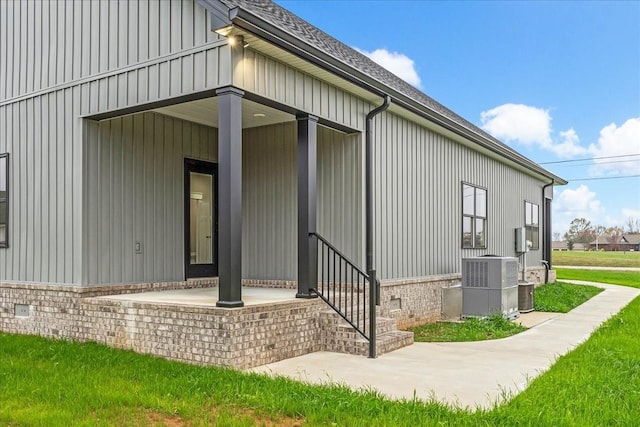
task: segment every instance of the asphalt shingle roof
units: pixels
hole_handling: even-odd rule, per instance
[[[508,146],[478,127],[452,111],[353,48],[348,46],[287,10],[269,0],[219,0],[229,8],[238,7],[274,26],[303,42],[314,47],[329,56],[376,80],[383,85],[409,98],[430,110],[439,114],[501,147],[513,155],[531,163],[535,164]]]

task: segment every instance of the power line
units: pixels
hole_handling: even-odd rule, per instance
[[[598,157],[578,159],[566,160],[559,161],[545,162],[537,163],[541,165],[552,164],[568,163],[573,162],[588,161],[604,159],[608,159],[625,157],[629,157],[640,156],[640,153],[637,154],[630,154],[624,155],[608,156]],[[633,160],[628,160],[631,161]]]
[[[595,163],[595,165],[612,164],[618,163],[635,162],[640,162],[640,158],[636,159],[622,160],[616,160],[604,162],[599,162]],[[581,166],[586,166],[584,165],[578,165]]]
[[[572,182],[575,181],[584,181],[603,180],[618,179],[631,178],[635,178],[640,177],[640,174],[636,175],[616,176],[610,177],[606,177],[586,178],[570,179],[566,181]]]

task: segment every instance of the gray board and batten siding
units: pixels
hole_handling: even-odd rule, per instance
[[[0,280],[43,283],[86,284],[84,277],[86,226],[84,219],[86,174],[97,171],[87,171],[84,155],[85,133],[82,116],[144,103],[179,94],[212,89],[231,82],[230,55],[225,41],[209,30],[206,15],[195,2],[133,1],[126,2],[44,2],[0,1],[0,152],[11,152],[10,213],[11,240],[7,249],[0,250]]]
[[[155,1],[143,0],[113,1],[40,1],[4,0],[0,3],[0,75],[5,76],[0,83],[0,101],[33,93],[70,82],[74,85],[81,79],[95,79],[100,74],[134,65],[139,69],[145,62],[174,54],[183,55],[185,51],[218,41],[222,38],[210,30],[207,16],[199,5],[192,1]],[[206,61],[202,55],[195,55],[190,66],[190,58],[185,58],[185,71],[192,69],[191,73],[183,73],[185,79],[197,79],[201,75],[193,70],[203,70]]]
[[[0,153],[11,153],[11,247],[0,250],[0,280],[42,283],[90,284],[184,279],[182,166],[184,156],[215,161],[216,129],[150,112],[118,117],[117,111],[182,96],[203,93],[231,84],[263,97],[358,131],[349,135],[320,127],[318,147],[318,230],[351,258],[363,263],[364,172],[363,141],[364,118],[377,97],[350,90],[354,87],[310,74],[316,68],[296,66],[252,49],[244,49],[241,58],[235,58],[226,41],[210,31],[206,12],[194,1],[139,1],[123,2],[0,2]],[[460,272],[460,257],[489,253],[513,256],[513,228],[524,225],[524,199],[541,205],[541,187],[549,182],[508,166],[506,160],[492,158],[397,114],[396,108],[375,119],[376,211],[376,263],[380,278],[415,277]],[[296,270],[296,134],[294,121],[266,127],[245,129],[243,137],[243,273],[247,279],[295,279]],[[461,250],[461,185],[462,180],[488,189],[487,250]],[[115,118],[98,122],[86,118],[115,111]],[[134,254],[135,233],[142,233],[142,254]],[[539,264],[540,252],[535,250],[528,258],[529,265]],[[243,61],[242,71],[232,69],[239,59]]]
[[[450,139],[393,114],[384,113],[375,123],[375,198],[376,214],[375,229],[376,265],[382,279],[417,277],[461,272],[461,258],[489,254],[516,256],[514,244],[514,229],[525,225],[525,199],[542,207],[542,186],[546,183],[507,166]],[[462,181],[487,189],[487,249],[462,249]],[[527,256],[528,266],[540,266],[541,251],[532,251]]]
[[[213,128],[154,113],[141,113],[99,122],[89,122],[86,155],[89,169],[101,172],[88,176],[87,184],[87,283],[134,283],[146,281],[175,281],[184,279],[183,158],[191,158],[215,162],[217,158],[217,130]],[[265,279],[296,280],[296,256],[297,208],[296,189],[296,124],[292,122],[248,129],[243,131],[243,277],[249,279]],[[341,244],[349,255],[356,258],[361,256],[360,204],[347,202],[354,196],[361,194],[360,168],[350,166],[359,163],[360,151],[357,135],[346,135],[320,126],[318,134],[318,192],[319,230]],[[134,250],[136,240],[142,244],[142,254],[136,254]]]

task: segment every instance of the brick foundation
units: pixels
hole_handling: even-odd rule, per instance
[[[357,338],[357,334],[344,328],[334,315],[331,322],[320,314],[328,309],[320,299],[300,299],[228,309],[210,306],[167,304],[110,299],[104,296],[152,291],[210,287],[218,284],[215,278],[180,282],[89,286],[74,286],[15,283],[0,283],[0,330],[14,333],[31,334],[82,341],[92,341],[196,364],[210,364],[248,368],[320,350],[364,352],[362,343],[355,344],[336,339],[336,332]],[[381,304],[378,308],[378,317],[392,319],[401,329],[442,319],[442,289],[460,284],[460,274],[383,281],[380,288]],[[295,289],[297,283],[289,281],[245,281],[252,286]],[[527,274],[532,282],[544,281],[544,268],[530,268]],[[555,272],[550,270],[550,281],[555,280]]]
[[[28,284],[0,284],[0,329],[9,332],[96,342],[191,363],[208,364],[248,368],[320,350],[321,343],[318,323],[319,311],[327,308],[322,301],[300,299],[231,309],[203,306],[162,304],[100,298],[101,295],[210,286],[212,281],[190,281],[162,284],[123,285],[98,287],[51,286]],[[28,306],[28,316],[22,317],[15,315],[16,304]]]
[[[460,274],[455,274],[396,280],[388,280],[382,281],[380,290],[381,304],[379,311],[380,316],[395,319],[399,328],[403,329],[421,324],[440,320],[442,308],[442,288],[453,286],[460,283]]]

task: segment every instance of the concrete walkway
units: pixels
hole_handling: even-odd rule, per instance
[[[640,289],[575,281],[570,282],[595,285],[605,288],[603,292],[567,314],[553,317],[522,333],[505,339],[479,342],[451,343],[418,343],[373,359],[357,356],[325,352],[319,352],[258,367],[251,371],[284,376],[312,383],[341,383],[355,389],[374,389],[391,398],[429,400],[433,398],[443,403],[470,408],[488,407],[523,390],[531,380],[549,368],[559,356],[564,355],[586,340],[598,326],[625,306],[640,294]]]

